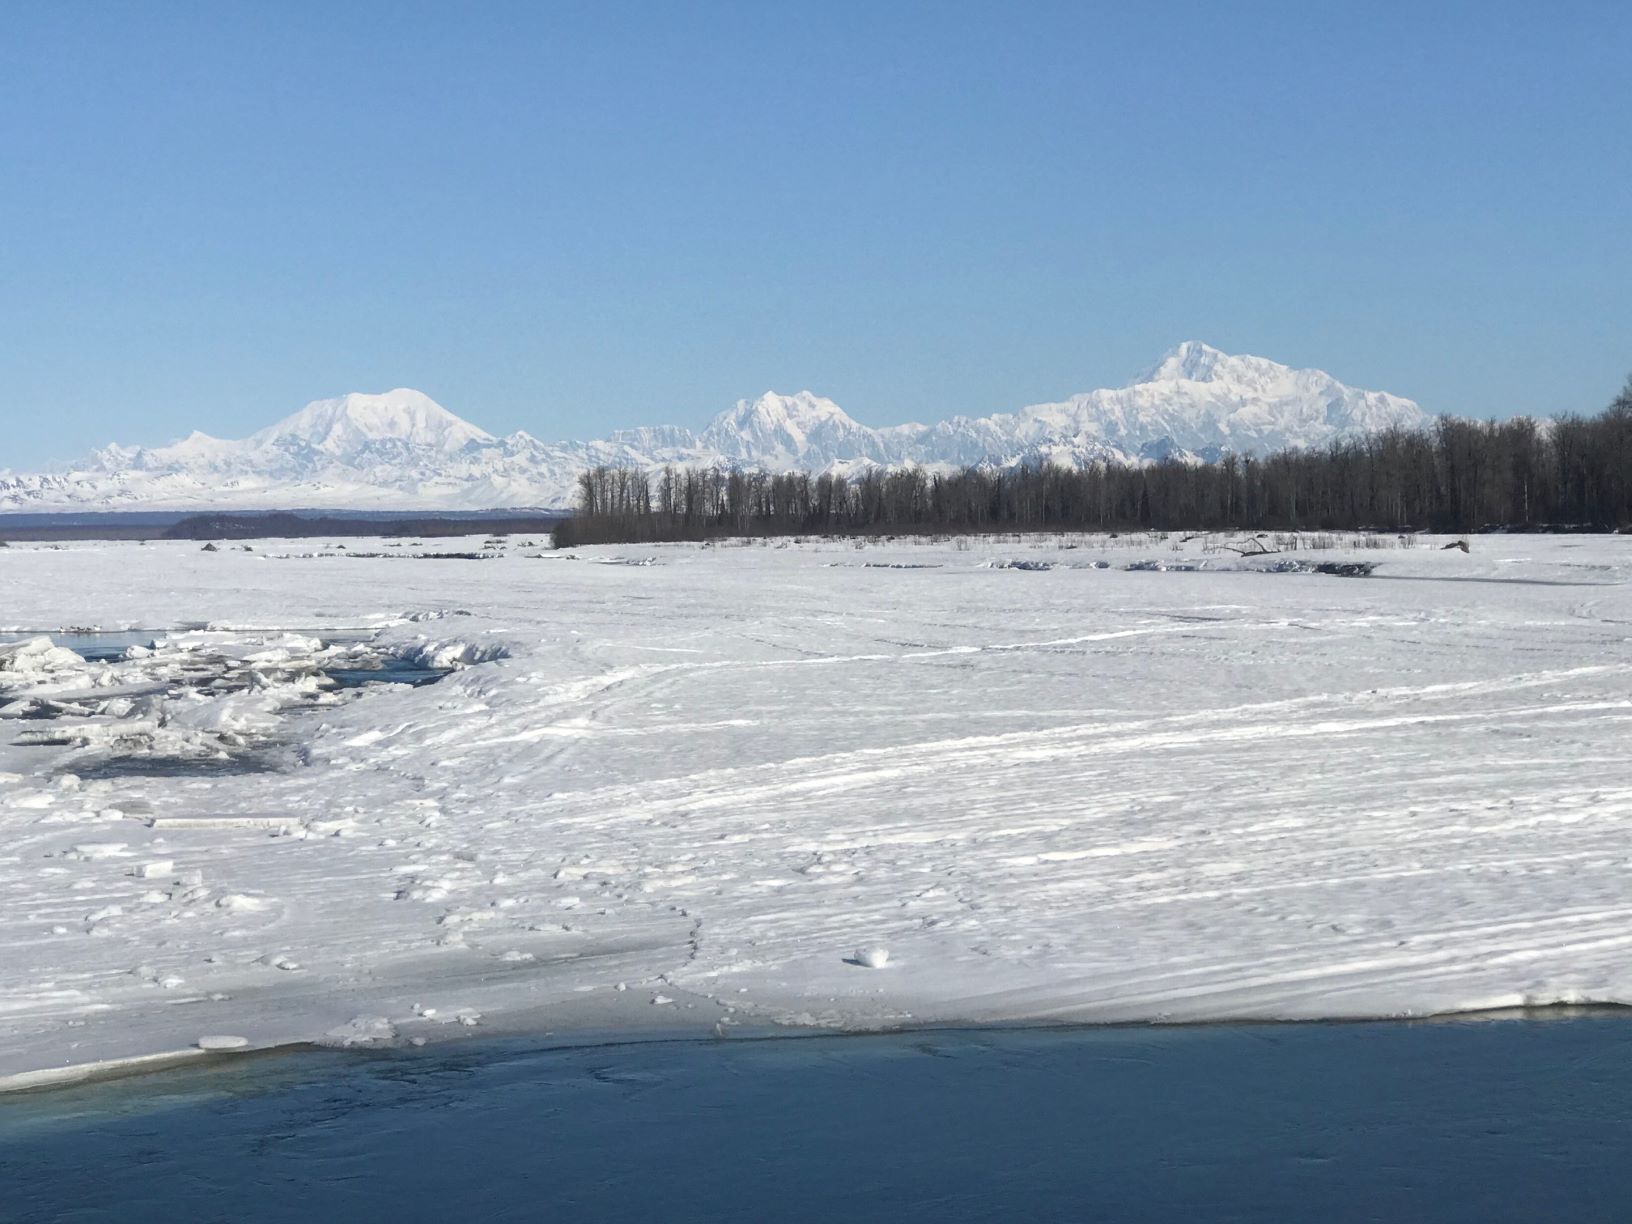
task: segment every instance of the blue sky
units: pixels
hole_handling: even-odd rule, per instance
[[[656,421],[697,424],[742,395],[809,387],[871,424],[1001,410],[1125,380],[1182,338],[1326,369],[1347,382],[1415,397],[1430,409],[1480,415],[1597,409],[1614,394],[1632,364],[1632,9],[1618,4],[935,4],[73,3],[11,0],[0,42],[0,470],[68,457],[108,440],[159,443],[194,428],[238,437],[320,396],[408,384],[489,429],[571,438]]]

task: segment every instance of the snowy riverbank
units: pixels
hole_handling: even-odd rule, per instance
[[[575,560],[512,541],[482,560],[416,559],[396,542],[268,543],[206,554],[196,544],[17,546],[0,551],[0,641],[71,627],[148,630],[168,644],[153,656],[97,664],[38,648],[1,677],[0,757],[0,1077],[184,1050],[206,1035],[363,1045],[514,1025],[704,1029],[771,1023],[852,1029],[941,1022],[1352,1017],[1632,998],[1631,769],[1632,537],[1476,537],[1469,555],[1436,547],[1297,551],[1244,560],[1206,540],[1101,537],[584,551]],[[333,691],[313,675],[362,642],[370,653],[457,668],[437,684]],[[93,775],[112,752],[227,755],[207,776]],[[1268,570],[1343,559],[1379,562],[1371,579]],[[180,684],[207,656],[238,670],[219,691]],[[233,754],[265,750],[275,767],[236,773]]]

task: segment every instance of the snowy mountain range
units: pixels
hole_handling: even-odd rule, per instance
[[[1351,388],[1318,370],[1296,370],[1257,356],[1233,356],[1192,340],[1173,349],[1144,374],[1121,388],[1097,390],[1003,414],[878,428],[861,425],[830,400],[805,392],[739,401],[698,433],[678,426],[620,430],[603,440],[547,444],[522,431],[497,438],[410,389],[318,400],[270,427],[236,442],[197,433],[160,448],[109,446],[59,471],[17,475],[0,471],[0,511],[250,509],[422,509],[549,508],[570,506],[577,473],[594,465],[731,465],[772,470],[855,470],[874,465],[918,464],[935,469],[973,464],[1140,462],[1171,456],[1201,458],[1320,446],[1338,437],[1391,425],[1420,426],[1429,419],[1413,400]]]

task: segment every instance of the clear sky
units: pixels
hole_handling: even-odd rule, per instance
[[[1632,368],[1632,4],[1620,3],[903,3],[305,3],[8,1],[0,24],[0,468],[21,469],[111,440],[158,444],[193,429],[239,437],[323,395],[413,385],[488,429],[563,438],[648,422],[698,424],[742,395],[811,388],[871,425],[995,411],[1124,381],[1182,338],[1326,369],[1348,383],[1409,395],[1434,410],[1483,415],[1601,408]]]

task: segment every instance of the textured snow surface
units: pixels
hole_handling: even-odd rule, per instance
[[[674,426],[616,431],[609,440],[546,444],[521,431],[499,440],[413,390],[321,400],[241,442],[196,434],[164,448],[110,446],[64,472],[0,477],[0,509],[215,508],[478,508],[571,505],[577,473],[592,465],[732,465],[777,470],[855,470],[872,465],[918,464],[933,468],[985,463],[1127,461],[1318,446],[1352,432],[1427,420],[1415,403],[1398,397],[1348,387],[1320,371],[1293,369],[1262,358],[1229,355],[1194,341],[1181,344],[1131,384],[994,416],[874,429],[854,421],[833,401],[805,392],[739,401],[699,434]]]
[[[72,771],[106,742],[22,743],[55,720],[0,718],[0,1076],[185,1050],[213,1036],[373,1045],[508,1023],[781,1023],[858,1029],[959,1020],[1177,1020],[1402,1015],[1571,1001],[1632,1002],[1631,538],[1477,537],[1470,555],[1418,546],[1243,561],[1207,540],[1080,537],[911,544],[685,547],[554,555],[515,545],[491,561],[368,560],[305,541],[204,555],[193,545],[16,546],[0,552],[0,635],[30,640],[0,684],[32,701],[91,702],[196,646],[266,674],[264,685],[217,698],[246,717],[201,717],[175,734],[276,740],[286,763],[271,773],[90,779]],[[429,688],[378,686],[299,710],[299,667],[336,628],[375,632],[374,647],[465,663]],[[62,625],[173,630],[211,627],[120,663],[74,665],[31,640]],[[167,709],[134,701],[62,722],[170,726]],[[1285,571],[1288,559],[1379,561],[1366,580]]]

